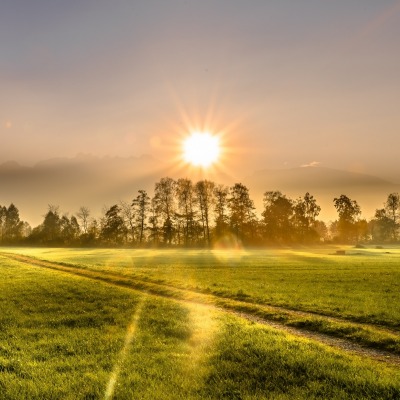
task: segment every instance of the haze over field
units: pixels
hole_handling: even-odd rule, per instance
[[[73,213],[82,205],[91,206],[93,213],[122,199],[130,201],[139,188],[152,191],[155,182],[164,176],[208,179],[228,185],[240,181],[247,185],[256,204],[260,208],[264,190],[279,190],[295,198],[308,191],[315,195],[322,207],[321,218],[327,220],[337,218],[331,199],[343,193],[353,197],[359,202],[365,217],[369,218],[400,182],[398,151],[400,144],[398,108],[400,92],[398,39],[400,35],[400,1],[349,0],[324,3],[312,0],[279,2],[241,1],[119,1],[111,3],[105,1],[55,2],[48,0],[4,0],[0,6],[0,81],[2,93],[0,100],[0,205],[15,202],[24,218],[34,224],[39,223],[49,204],[59,204],[62,211]],[[211,149],[187,138],[195,132],[208,132],[218,147]],[[184,150],[184,143],[192,143],[192,148]],[[211,151],[216,154],[209,169]]]
[[[356,200],[360,204],[364,218],[372,218],[376,209],[381,208],[389,193],[400,192],[400,186],[374,176],[320,167],[302,167],[290,169],[270,170],[260,170],[246,176],[234,177],[217,170],[206,171],[195,168],[178,168],[173,164],[167,164],[148,156],[124,158],[107,157],[101,158],[82,154],[78,157],[51,159],[38,163],[31,168],[10,162],[0,165],[0,186],[2,190],[2,202],[8,204],[14,202],[20,210],[22,218],[34,226],[41,223],[49,204],[59,205],[61,211],[75,214],[81,205],[89,207],[94,215],[100,215],[104,206],[109,207],[121,200],[131,202],[137,195],[138,190],[143,189],[152,195],[155,183],[162,177],[168,176],[174,178],[188,177],[195,182],[204,178],[229,185],[240,181],[248,186],[251,195],[260,214],[262,207],[263,193],[269,190],[279,190],[293,199],[303,195],[308,191],[316,197],[318,203],[322,208],[319,218],[327,222],[338,218],[333,203],[333,198],[345,194]]]

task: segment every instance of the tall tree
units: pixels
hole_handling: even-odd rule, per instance
[[[285,243],[292,240],[293,231],[292,227],[293,205],[293,201],[279,191],[269,191],[264,194],[264,209],[262,213],[264,229],[265,229],[265,236],[267,241],[281,243]]]
[[[5,227],[5,237],[6,241],[11,242],[16,242],[21,238],[22,234],[23,222],[20,220],[19,211],[18,209],[12,202],[7,209],[5,215],[5,219],[4,223]]]
[[[155,246],[158,246],[160,242],[161,231],[160,222],[159,208],[157,204],[157,199],[153,198],[150,203],[149,229],[150,234],[149,237],[150,242]]]
[[[320,220],[316,220],[314,224],[314,228],[317,233],[319,239],[323,241],[329,240],[330,236],[329,235],[329,230],[325,222]]]
[[[139,243],[142,244],[144,239],[144,233],[147,227],[147,222],[148,214],[150,210],[150,204],[151,206],[150,198],[145,190],[139,190],[138,195],[132,202],[132,206],[134,210],[134,214],[136,219],[136,226],[138,231],[138,235]]]
[[[5,206],[1,206],[0,204],[0,242],[3,242],[5,238],[6,228],[6,223],[5,225],[7,213],[7,209]]]
[[[358,243],[360,241],[364,242],[370,240],[370,231],[368,222],[364,219],[358,219],[355,224],[355,238]]]
[[[397,242],[397,235],[399,227],[400,202],[400,197],[398,193],[392,193],[390,194],[389,194],[387,199],[385,203],[385,208],[387,216],[391,219],[392,223],[392,239]]]
[[[120,208],[118,205],[112,205],[105,213],[104,217],[102,221],[101,232],[101,236],[103,240],[109,243],[118,245],[123,243],[126,233],[127,228],[126,227],[123,219],[120,214]]]
[[[80,227],[77,220],[75,216],[71,216],[69,219],[67,215],[63,215],[59,221],[60,225],[60,238],[64,244],[70,245],[74,243],[77,239],[79,235],[80,229]]]
[[[163,230],[164,243],[172,244],[174,230],[173,223],[173,218],[175,210],[175,200],[174,196],[175,192],[175,181],[171,178],[167,177],[162,179],[155,184],[154,199],[154,203],[157,209],[157,214],[161,217]]]
[[[207,245],[211,245],[210,228],[210,220],[212,208],[215,202],[214,193],[215,187],[215,183],[207,180],[203,180],[196,183],[195,188],[196,193],[197,197],[197,201],[199,206],[201,219],[201,223],[203,228],[203,235],[204,241]]]
[[[22,222],[22,226],[21,233],[23,238],[25,238],[29,237],[32,231],[32,228],[28,222],[24,221]]]
[[[230,227],[232,231],[237,237],[243,241],[247,241],[254,237],[254,228],[256,224],[256,219],[254,211],[255,209],[253,201],[250,199],[248,187],[240,183],[236,183],[230,189],[228,201],[228,205],[230,213]]]
[[[81,238],[82,243],[88,244],[94,244],[98,243],[98,241],[100,234],[100,226],[98,222],[95,218],[91,218],[88,222],[88,229],[87,234],[82,237]]]
[[[215,205],[214,209],[215,219],[215,235],[217,238],[222,237],[228,232],[229,225],[228,212],[228,200],[229,188],[223,185],[216,185],[214,189],[214,193]]]
[[[124,222],[126,229],[126,235],[125,242],[133,244],[136,240],[135,235],[136,237],[136,218],[135,211],[132,204],[124,201],[120,201],[119,206],[120,211],[120,215]]]
[[[76,214],[78,219],[81,221],[81,226],[84,234],[87,234],[88,232],[88,226],[89,222],[90,212],[89,208],[84,206],[81,206]]]
[[[194,204],[195,200],[194,189],[192,181],[188,179],[181,178],[176,181],[175,186],[175,192],[177,200],[177,206],[178,212],[175,213],[178,221],[183,220],[183,225],[184,243],[186,246],[192,244],[194,240],[195,226],[195,215]],[[177,229],[178,233],[179,235],[179,229]]]
[[[390,240],[393,232],[393,221],[387,214],[386,209],[376,209],[374,217],[370,222],[370,229],[373,241],[384,242]]]
[[[45,216],[44,215],[44,220],[41,226],[41,235],[44,242],[50,245],[59,244],[60,240],[60,233],[61,229],[60,218],[58,211],[58,206],[49,205],[49,209]]]
[[[312,240],[316,240],[318,238],[318,234],[315,228],[316,223],[316,219],[320,212],[321,208],[316,202],[315,198],[307,192],[303,198],[298,198],[295,202],[293,208],[294,213],[293,218],[294,223],[299,240],[305,242]]]
[[[334,205],[338,213],[339,218],[338,225],[339,239],[346,242],[355,241],[357,240],[357,229],[356,224],[358,217],[361,213],[360,207],[356,201],[351,199],[345,195],[342,195],[338,198],[334,198]]]

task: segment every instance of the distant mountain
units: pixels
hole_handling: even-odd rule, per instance
[[[27,167],[22,167],[19,163],[13,160],[9,160],[11,161],[4,162],[3,164],[0,164],[0,171],[4,171],[17,170],[26,168]]]
[[[333,204],[333,199],[343,194],[357,201],[361,207],[362,212],[364,217],[368,219],[374,215],[376,209],[382,207],[389,193],[394,192],[400,192],[400,185],[395,184],[374,176],[358,173],[315,166],[316,167],[302,167],[290,169],[274,170],[261,170],[244,179],[250,190],[258,208],[262,208],[262,202],[263,194],[267,191],[278,190],[290,197],[294,199],[308,192],[316,198],[322,209],[320,218],[326,221],[337,219],[337,214]]]
[[[230,184],[234,181],[219,170],[210,173],[177,165],[167,165],[148,155],[127,158],[115,157],[98,157],[81,154],[73,158],[56,158],[42,161],[31,167],[24,167],[12,160],[0,165],[0,205],[8,205],[12,202],[19,208],[21,218],[28,221],[34,227],[43,221],[43,215],[47,212],[48,204],[59,205],[62,212],[76,213],[80,206],[86,206],[90,208],[93,216],[98,216],[105,205],[110,206],[122,200],[130,201],[136,196],[139,189],[147,190],[149,194],[153,194],[154,184],[163,177],[168,176],[173,178],[186,177],[194,180],[207,179]]]

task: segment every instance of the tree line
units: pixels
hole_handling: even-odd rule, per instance
[[[374,216],[370,221],[360,218],[361,210],[357,202],[342,194],[332,200],[339,217],[329,225],[318,219],[321,209],[313,195],[308,193],[294,200],[279,191],[268,191],[264,193],[261,216],[257,216],[248,188],[240,182],[230,187],[204,180],[194,183],[189,179],[183,178],[176,180],[166,177],[155,183],[153,198],[144,190],[139,190],[131,202],[122,201],[104,209],[100,218],[94,218],[89,208],[82,206],[74,215],[62,214],[57,206],[49,205],[42,223],[32,229],[28,223],[20,220],[18,208],[13,204],[8,207],[0,205],[0,244],[5,245],[16,244],[54,246],[106,246],[159,247],[163,246],[198,247],[248,245],[281,245],[298,243],[309,244],[329,241],[342,243],[375,242],[397,242],[399,230],[400,200],[398,192],[389,194],[382,209],[377,209]]]

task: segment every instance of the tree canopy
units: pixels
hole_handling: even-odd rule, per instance
[[[318,219],[321,209],[313,195],[308,192],[294,200],[278,190],[264,192],[263,208],[258,216],[248,188],[242,183],[236,183],[230,187],[203,180],[194,183],[185,177],[177,180],[165,177],[155,183],[153,198],[144,190],[139,190],[130,202],[122,201],[109,207],[105,207],[102,216],[94,218],[88,207],[83,206],[79,208],[75,215],[60,212],[58,206],[49,205],[41,224],[32,229],[27,222],[21,221],[18,208],[13,204],[7,206],[0,206],[0,244],[28,243],[32,245],[61,246],[193,246],[210,247],[216,243],[234,238],[235,242],[245,245],[277,245],[297,243],[318,243],[322,241],[329,241],[347,243],[356,243],[360,241],[397,242],[400,223],[400,199],[398,193],[389,193],[383,208],[377,209],[373,218],[368,222],[360,217],[362,210],[356,201],[343,194],[334,198],[333,202],[338,214],[338,219],[329,225]]]

